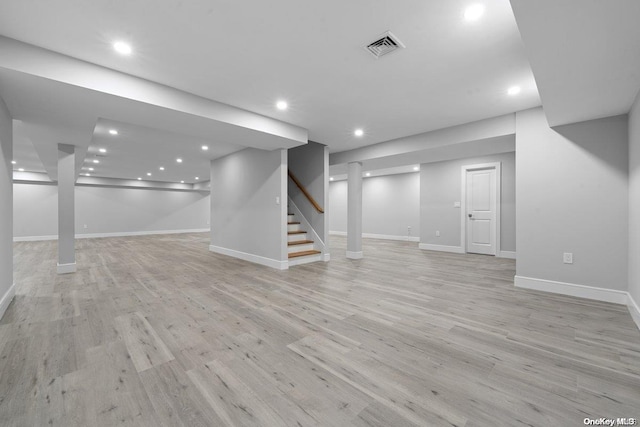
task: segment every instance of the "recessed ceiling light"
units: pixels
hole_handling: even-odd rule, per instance
[[[365,175],[365,176],[369,177],[371,175],[368,171]]]
[[[94,171],[94,168],[93,167],[89,167],[88,170],[90,171]]]
[[[418,165],[417,167],[416,165],[413,169],[414,171],[418,171],[419,169]]]
[[[104,148],[100,148],[99,151],[101,153],[106,153],[107,150]]]
[[[204,145],[200,148],[204,151],[206,151],[210,148],[206,145]]]
[[[182,163],[183,160],[181,158],[177,158],[176,161],[176,162],[181,163]]]
[[[119,53],[125,55],[129,55],[133,52],[132,51],[131,45],[123,41],[118,41],[113,44],[114,51],[115,50]]]
[[[179,181],[183,184],[184,184],[184,180]]]
[[[148,172],[147,175],[148,176],[152,176],[152,173]]]
[[[276,105],[277,109],[281,110],[285,110],[288,108],[288,104],[286,101],[282,100],[281,100],[276,103]]]
[[[199,180],[199,177],[195,177],[195,180]]]
[[[19,168],[18,171],[23,172],[24,172],[24,169],[23,168]]]
[[[13,161],[12,159],[11,164],[15,165],[17,163],[14,159]]]
[[[476,21],[483,15],[485,7],[483,4],[474,4],[468,7],[467,7],[464,13],[464,16],[465,20],[470,21]]]
[[[142,178],[140,177],[138,177],[137,180],[142,180]]]
[[[159,170],[161,171],[164,171],[165,169],[165,168],[161,166],[160,168],[159,166]]]
[[[508,89],[508,94],[512,96],[519,94],[521,91],[521,87],[517,86],[513,86]]]
[[[92,175],[88,173],[85,173],[85,177],[86,176],[88,177]]]
[[[109,134],[114,135],[118,135],[118,131],[115,129],[110,129],[109,132]]]
[[[364,135],[364,133],[363,129],[357,129],[354,132],[354,134],[356,137],[360,137]]]
[[[334,177],[330,177],[330,181],[333,181],[334,179]]]
[[[94,159],[93,162],[95,164],[97,164],[101,162],[97,159]]]

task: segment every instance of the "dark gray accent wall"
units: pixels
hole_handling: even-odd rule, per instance
[[[288,150],[288,167],[321,207],[325,210],[325,214],[318,213],[317,211],[295,184],[292,180],[288,179],[288,194],[299,209],[320,237],[325,236],[325,244],[326,240],[325,232],[326,228],[325,223],[325,216],[329,214],[326,204],[327,199],[326,192],[328,192],[326,185],[328,170],[328,148],[324,145],[310,141],[308,144],[302,145]]]

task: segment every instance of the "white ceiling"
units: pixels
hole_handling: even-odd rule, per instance
[[[195,162],[152,179],[175,181],[206,174],[207,160],[249,146],[270,149],[295,146],[309,139],[328,145],[333,153],[514,112],[541,104],[536,81],[551,125],[626,113],[640,88],[640,2],[634,0],[606,2],[599,0],[511,0],[518,24],[508,0],[477,0],[486,6],[485,14],[476,23],[463,20],[464,9],[476,0],[407,0],[400,2],[365,0],[307,2],[291,0],[241,2],[230,0],[93,0],[87,3],[76,0],[1,0],[0,5],[0,35],[67,55],[72,59],[40,49],[23,49],[0,37],[0,92],[15,119],[23,123],[16,133],[16,155],[22,164],[34,163],[34,149],[50,176],[55,179],[57,142],[77,144],[80,163],[101,144],[109,144],[109,160],[97,175],[130,179],[144,174],[182,152]],[[390,29],[407,47],[379,59],[373,59],[363,46]],[[102,138],[97,131],[108,123],[127,129],[117,141]],[[116,54],[110,45],[116,40],[129,40],[135,50],[129,58]],[[283,98],[291,105],[287,111],[278,111],[273,104]],[[523,88],[518,96],[509,96],[506,89],[516,84]],[[207,155],[196,150],[205,140],[212,149]],[[356,126],[366,130],[363,138],[352,136]]]
[[[640,0],[616,0],[612,1],[592,0],[567,1],[549,0],[511,0],[518,24],[538,85],[549,124],[554,126],[628,113],[640,87]]]
[[[332,153],[409,135],[529,108],[540,104],[534,81],[508,0],[485,0],[486,14],[477,22],[466,22],[462,17],[469,0],[408,0],[397,2],[363,0],[308,2],[292,0],[241,2],[237,1],[121,0],[94,0],[87,2],[72,0],[3,0],[0,4],[0,31],[2,35],[179,89],[306,128],[310,139],[329,145]],[[362,47],[389,29],[405,43],[406,48],[376,60]],[[128,40],[135,51],[130,57],[118,56],[110,46],[117,39]],[[290,103],[289,111],[281,112],[274,108],[275,100],[283,98]],[[505,90],[512,85],[520,85],[524,91],[517,97],[508,97]],[[359,140],[352,135],[354,127],[365,128],[365,136]]]
[[[96,125],[88,151],[80,174],[111,178],[134,179],[141,178],[146,181],[179,182],[192,183],[209,180],[210,168],[209,164],[211,159],[221,157],[243,148],[238,146],[219,142],[214,144],[208,140],[162,131],[101,118]],[[108,132],[117,129],[118,135],[112,135]],[[205,151],[201,149],[203,145],[210,147]],[[106,150],[106,154],[99,152],[101,148]],[[177,158],[183,159],[181,163],[177,163]],[[98,160],[98,164],[93,163],[94,158]],[[158,169],[164,166],[164,171]]]

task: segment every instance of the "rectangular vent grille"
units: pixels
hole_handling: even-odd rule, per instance
[[[375,41],[366,46],[366,48],[371,54],[377,58],[383,56],[396,50],[405,47],[403,43],[395,36],[389,31],[388,31],[382,35]]]

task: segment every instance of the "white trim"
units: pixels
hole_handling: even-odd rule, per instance
[[[57,273],[60,274],[66,274],[75,273],[77,270],[75,261],[74,263],[62,264],[57,263]]]
[[[330,253],[325,253],[323,259],[324,262],[329,262],[330,260]]]
[[[400,241],[404,241],[419,242],[419,236],[411,236],[389,235],[377,234],[367,233],[363,233],[362,238],[378,239]],[[330,231],[329,234],[332,235],[347,236],[347,232],[334,231]]]
[[[630,293],[628,293],[627,307],[628,307],[630,313],[632,318],[636,324],[639,329],[640,329],[640,307],[634,299]]]
[[[15,283],[13,283],[10,287],[5,293],[0,300],[0,320],[3,317],[8,307],[15,296]]]
[[[463,165],[461,169],[461,207],[460,211],[461,217],[461,246],[465,254],[467,252],[466,231],[467,224],[466,199],[466,194],[467,172],[475,170],[490,169],[495,169],[496,187],[495,214],[496,212],[495,236],[496,242],[495,251],[495,255],[500,254],[501,250],[500,246],[501,234],[501,188],[501,162],[490,162],[492,163],[487,163],[471,165]]]
[[[172,230],[143,231],[127,232],[100,233],[82,234],[76,234],[75,238],[78,239],[93,238],[116,237],[138,236],[149,235],[178,234],[188,233],[207,232],[211,230],[207,228],[205,229],[194,229]],[[59,239],[57,235],[50,235],[48,236],[36,236],[16,237],[12,238],[14,242],[38,241],[55,240]]]
[[[516,259],[516,252],[514,251],[500,251],[497,255],[497,257],[504,258],[512,259]]]
[[[626,305],[630,296],[626,291],[622,291],[576,284],[527,277],[515,275],[514,284],[516,287],[542,291],[572,296],[601,301]]]
[[[263,265],[280,270],[284,270],[288,269],[289,263],[288,261],[281,261],[264,257],[257,255],[234,250],[213,245],[209,245],[209,250],[216,253],[240,259],[258,264]]]
[[[437,245],[433,244],[419,243],[419,249],[436,251],[453,253],[464,254],[465,252],[464,248],[457,246]]]
[[[363,257],[363,252],[361,251],[346,251],[346,257],[350,259],[362,259]]]

